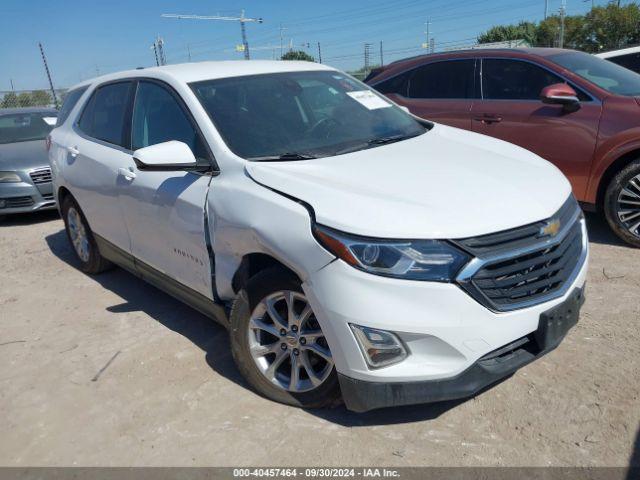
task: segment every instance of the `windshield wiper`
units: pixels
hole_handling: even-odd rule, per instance
[[[335,152],[335,155],[345,154],[365,149],[397,142],[409,139],[420,135],[425,132],[421,132],[412,134],[404,135],[399,135],[384,137],[379,137],[370,139],[362,143],[357,144],[347,148]]]
[[[314,159],[318,157],[310,153],[298,152],[289,152],[278,155],[267,156],[257,157],[251,157],[247,160],[256,161],[266,161],[264,162],[273,161],[288,161],[303,160]]]
[[[383,145],[393,143],[407,139],[412,137],[416,135],[397,135],[395,136],[384,137],[376,138],[372,139],[367,142],[368,145]]]

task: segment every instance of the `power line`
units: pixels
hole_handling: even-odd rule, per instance
[[[345,40],[322,43],[323,48],[347,44],[346,39],[353,38],[361,39],[365,36],[371,39],[384,35],[386,42],[389,30],[388,23],[395,23],[397,30],[406,30],[404,24],[416,22],[413,18],[416,12],[405,11],[400,15],[391,17],[382,10],[391,8],[387,5],[374,11],[363,12],[357,16],[366,20],[354,23],[351,18],[336,18],[337,22],[347,22],[347,25],[335,25],[334,19],[334,14],[324,16],[332,17],[322,23],[334,24],[329,26],[324,26],[312,30],[291,28],[292,23],[288,23],[286,28],[295,34],[302,34],[308,37],[312,35],[332,32],[336,32],[337,38]],[[482,16],[504,10],[504,6],[498,6],[493,8],[476,11],[467,11],[462,14],[449,13],[461,8],[465,8],[477,4],[483,4],[485,0],[465,1],[449,1],[441,7],[437,7],[438,14],[430,18],[439,21],[452,18],[459,19]],[[257,36],[255,41],[262,43],[270,43],[279,40],[280,28],[276,28],[265,34]],[[354,32],[354,27],[373,24],[380,25],[383,20],[385,29],[365,32],[359,31]],[[538,4],[539,0],[531,0],[517,7],[510,7],[510,10],[528,8],[533,5]],[[192,55],[199,56],[218,51],[214,49],[201,49],[197,51],[192,50]],[[417,2],[402,2],[409,7]],[[378,17],[383,13],[385,18],[376,20],[372,17]],[[446,31],[456,31],[461,29],[457,27]],[[202,41],[196,44],[208,43],[210,41]],[[317,16],[310,19],[319,18],[323,16]],[[347,35],[339,35],[344,31]],[[228,38],[227,35],[218,38]],[[446,32],[438,30],[440,34]],[[393,8],[397,11],[397,6]],[[192,42],[192,46],[197,45]]]

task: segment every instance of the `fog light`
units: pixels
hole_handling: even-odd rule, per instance
[[[372,368],[378,368],[397,363],[403,360],[408,356],[407,351],[399,338],[392,332],[351,324],[349,324],[363,353],[367,364]]]
[[[0,199],[0,208],[5,208],[6,206],[6,200]]]

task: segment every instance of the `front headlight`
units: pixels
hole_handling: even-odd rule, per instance
[[[471,258],[465,253],[444,241],[434,240],[394,240],[374,239],[346,234],[326,227],[314,225],[314,233],[317,239],[327,250],[354,267],[374,274],[391,277],[416,280],[446,282],[452,281],[460,270]]]
[[[15,172],[3,171],[4,172],[0,172],[0,183],[15,183],[23,181],[21,179]]]

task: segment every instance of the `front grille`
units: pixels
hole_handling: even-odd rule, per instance
[[[30,176],[34,184],[40,184],[47,183],[51,182],[52,178],[51,173],[51,169],[48,167],[46,167],[30,172]]]
[[[583,229],[579,207],[572,196],[551,219],[504,232],[466,239],[455,242],[462,248],[477,256],[479,268],[460,280],[464,289],[479,302],[494,310],[506,311],[533,305],[563,295],[568,287],[573,275],[584,256]],[[542,234],[542,230],[554,220],[560,220],[560,230],[555,237]]]
[[[34,205],[34,201],[32,197],[28,196],[24,196],[22,197],[16,197],[0,199],[4,201],[4,208],[13,208],[28,207]]]

